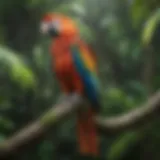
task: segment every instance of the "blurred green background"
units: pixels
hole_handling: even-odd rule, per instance
[[[38,0],[1,0],[0,5],[0,142],[24,126],[29,122],[34,120],[51,106],[51,104],[55,103],[60,93],[54,73],[51,70],[51,60],[48,47],[50,43],[49,38],[43,37],[39,32],[39,23],[43,14],[49,11],[57,11],[69,15],[78,23],[83,39],[91,45],[97,54],[101,81],[103,86],[101,103],[103,103],[102,115],[107,116],[116,115],[127,111],[145,102],[148,96],[157,91],[160,86],[160,44],[160,0]],[[128,132],[108,137],[102,137],[102,157],[107,160],[160,160],[160,154],[159,150],[160,146],[160,123],[154,120],[147,128],[132,132]],[[49,160],[53,159],[62,160],[68,160],[73,159],[77,151],[76,147],[75,120],[72,118],[65,123],[61,125],[54,133],[50,132],[42,142],[36,146],[27,150],[19,159],[28,160]]]

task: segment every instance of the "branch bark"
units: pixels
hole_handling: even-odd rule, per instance
[[[131,111],[130,111],[119,116],[115,117],[108,118],[96,117],[96,122],[100,130],[104,133],[109,134],[113,134],[124,131],[136,129],[143,126],[147,124],[159,116],[160,108],[160,91],[156,92],[151,98],[150,97],[146,103],[138,107],[137,107]]]
[[[49,129],[54,127],[61,121],[68,117],[80,108],[80,106],[85,105],[85,103],[83,99],[77,95],[73,95],[73,96],[68,97],[68,99],[60,104],[58,104],[53,107],[48,111],[41,117],[36,121],[26,127],[17,133],[16,133],[10,138],[6,140],[0,144],[0,159],[6,159],[11,156],[28,146],[41,139],[49,130]],[[112,134],[116,133],[130,129],[134,129],[137,127],[144,125],[149,122],[153,119],[159,114],[160,108],[160,91],[153,96],[143,105],[129,112],[119,116],[107,118],[97,117],[99,116],[95,117],[95,121],[100,131],[104,134]]]

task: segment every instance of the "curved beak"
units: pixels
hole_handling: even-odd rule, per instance
[[[44,23],[44,22],[40,24],[40,31],[42,34],[51,36],[53,38],[57,37],[58,35],[59,37],[59,32],[54,26],[50,26],[48,23]]]

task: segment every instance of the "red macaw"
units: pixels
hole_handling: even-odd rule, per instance
[[[98,96],[99,90],[99,84],[97,73],[97,64],[96,59],[93,53],[87,44],[81,40],[78,28],[75,23],[71,18],[61,14],[55,13],[47,13],[43,18],[40,26],[42,33],[49,35],[53,39],[51,46],[52,63],[62,90],[66,94],[76,93],[86,97],[89,101],[90,106],[87,112],[83,113],[78,113],[77,123],[78,129],[79,151],[83,155],[99,156],[99,143],[97,131],[97,128],[93,119],[100,107]]]

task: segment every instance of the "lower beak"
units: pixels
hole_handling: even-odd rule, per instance
[[[51,37],[55,38],[59,36],[59,35],[58,31],[54,28],[50,28],[48,33]]]

